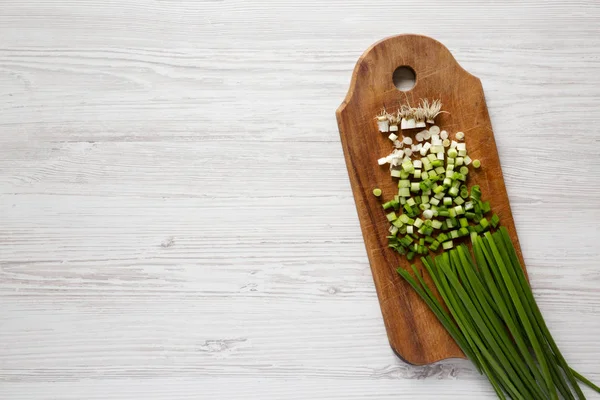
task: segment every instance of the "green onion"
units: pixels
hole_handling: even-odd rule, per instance
[[[512,340],[508,335],[501,319],[497,313],[498,309],[496,302],[485,289],[474,270],[474,266],[464,245],[458,248],[458,252],[450,252],[450,258],[454,260],[453,264],[457,266],[457,270],[463,284],[468,290],[472,299],[475,299],[474,303],[487,324],[490,328],[490,330],[509,360],[511,364],[521,375],[527,382],[528,388],[535,392],[537,398],[544,397],[541,390],[537,387],[534,376],[530,373],[528,365],[534,363],[533,358],[527,353],[527,357],[523,358],[512,350]],[[527,347],[523,346],[527,351]]]
[[[499,398],[504,399],[506,394],[515,399],[558,399],[558,392],[563,398],[574,399],[573,390],[579,399],[585,398],[578,385],[577,379],[600,393],[600,388],[581,375],[569,368],[553,340],[538,309],[506,229],[502,227],[494,234],[486,233],[481,237],[475,234],[471,235],[476,265],[464,244],[449,250],[434,260],[428,257],[421,259],[450,313],[446,313],[443,305],[437,300],[416,267],[411,266],[419,284],[405,271],[399,268],[398,273],[416,290],[464,352],[488,378]],[[534,346],[535,359],[530,352],[529,346]],[[440,242],[434,241],[430,247],[436,247]]]
[[[495,229],[498,225],[500,221],[500,220],[497,214],[494,214],[492,217],[490,222]]]
[[[442,243],[442,246],[444,250],[451,249],[453,246],[453,241],[451,240],[445,241],[447,242]]]
[[[398,194],[402,197],[410,197],[410,189],[408,188],[400,188]]]
[[[535,300],[518,259],[515,249],[511,242],[506,228],[501,227],[499,233],[503,242],[506,247],[509,259],[517,280],[519,284],[521,292],[526,297],[526,301],[532,309],[537,324],[545,335],[547,341],[559,362],[564,372],[577,393],[580,399],[585,397],[577,384],[571,371],[555,343],[547,327]]]
[[[391,208],[398,208],[398,201],[397,203],[394,199],[383,204],[382,206],[384,210],[387,210]]]
[[[430,235],[434,229],[448,232],[452,230],[451,239],[458,239],[466,235],[470,231],[481,232],[490,228],[481,219],[487,205],[480,200],[480,192],[471,193],[471,200],[466,183],[469,172],[470,159],[466,154],[466,145],[453,140],[450,143],[448,131],[439,131],[435,126],[428,130],[423,131],[415,138],[420,142],[427,141],[421,144],[414,144],[413,139],[407,136],[400,140],[395,132],[389,135],[396,148],[391,154],[378,160],[379,165],[390,164],[390,173],[394,178],[398,178],[398,191],[393,200],[383,202],[383,209],[389,211],[394,210],[413,219],[419,217],[436,223],[425,228],[416,225],[417,230],[411,229],[418,239]],[[460,230],[457,224],[448,223],[443,219],[463,215],[466,210],[476,215],[468,215],[468,219],[472,225],[466,230]],[[405,232],[409,230],[404,221],[393,223],[399,218],[391,219],[395,217],[388,212],[387,217],[392,227],[397,228],[399,232]],[[378,116],[378,120],[386,120],[391,130],[399,125],[397,120],[389,120],[389,114],[384,113]],[[372,193],[378,197],[382,195],[381,189],[375,188]],[[405,255],[405,251],[395,246],[391,247]],[[493,220],[487,224],[493,226],[498,224]],[[420,155],[420,158],[410,158]]]
[[[489,362],[510,395],[519,399],[525,399],[525,397],[518,394],[528,392],[518,374],[514,371],[505,355],[500,351],[497,344],[480,315],[477,313],[473,304],[456,276],[442,256],[448,256],[444,254],[435,258],[441,272],[439,276],[442,286],[448,297],[451,305],[451,310],[456,310],[455,317],[461,320],[466,331],[465,335],[471,338],[481,352],[486,361]]]

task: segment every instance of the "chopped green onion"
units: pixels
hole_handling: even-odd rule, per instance
[[[378,188],[374,188],[376,189],[373,189],[373,195],[377,197],[380,197],[382,193],[382,190]]]
[[[451,249],[453,246],[453,241],[451,240],[449,240],[442,243],[442,245],[443,249],[446,250]],[[454,230],[453,232],[455,232]]]
[[[463,207],[459,205],[453,208],[457,216],[458,215],[463,215],[464,213],[465,212]]]
[[[458,232],[460,237],[467,236],[469,235],[469,231],[468,231],[467,227],[461,227]]]
[[[432,227],[435,229],[440,229],[442,226],[442,222],[438,220],[433,220],[432,223]]]
[[[405,172],[412,173],[414,169],[413,165],[410,159],[408,159],[404,161],[401,166],[402,168]]]
[[[382,205],[382,206],[384,210],[389,210],[387,209],[393,208],[397,209],[398,207],[398,202],[395,201],[395,200],[391,200],[383,204]]]
[[[489,227],[489,223],[487,219],[486,218],[482,218],[480,222],[480,226],[481,225],[483,229],[485,229]]]
[[[398,194],[402,197],[410,197],[410,189],[408,188],[400,188]]]
[[[490,222],[495,229],[497,227],[500,221],[500,219],[497,214],[493,214],[493,215]]]
[[[480,188],[478,185],[474,185],[471,189],[471,198],[474,200],[480,200],[481,194]]]
[[[398,217],[393,213],[388,213],[387,217],[390,221],[390,228],[397,234],[407,234],[419,240],[432,234],[435,229],[446,234],[446,238],[456,239],[466,235],[469,231],[482,232],[494,226],[495,218],[483,221],[483,216],[489,208],[489,203],[481,202],[481,192],[477,186],[470,194],[465,183],[470,169],[466,167],[471,161],[466,154],[466,143],[450,142],[448,148],[444,148],[443,137],[425,130],[416,136],[419,143],[427,139],[426,143],[412,144],[411,138],[397,139],[396,150],[384,159],[384,164],[391,164],[390,174],[397,179],[398,192],[394,199],[383,204],[383,208],[388,211],[399,210]],[[400,253],[406,255],[408,243],[404,245],[391,239],[390,246]],[[427,250],[422,243],[410,249],[413,254],[424,254]],[[462,216],[461,220],[474,225],[469,227],[458,223],[457,216]],[[412,147],[402,148],[406,141],[411,141]],[[373,194],[383,195],[374,189]],[[420,158],[410,158],[420,154]],[[393,120],[390,126],[395,126]]]
[[[482,210],[482,211],[484,214],[490,211],[491,209],[490,202],[488,201],[484,202],[483,202],[481,206]]]

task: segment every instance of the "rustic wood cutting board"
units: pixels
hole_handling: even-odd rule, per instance
[[[383,199],[390,200],[397,191],[397,183],[390,177],[388,166],[378,166],[377,159],[390,153],[393,146],[385,133],[379,133],[374,117],[384,107],[391,112],[397,110],[401,104],[417,105],[421,99],[441,99],[445,113],[436,118],[436,125],[452,134],[463,130],[470,157],[481,161],[482,167],[477,170],[471,168],[468,185],[481,185],[483,200],[490,200],[493,210],[510,233],[523,265],[523,261],[505,186],[490,120],[480,80],[463,69],[457,62],[446,47],[437,41],[421,35],[399,35],[382,40],[370,47],[360,58],[355,67],[347,96],[336,113],[341,140],[364,239],[389,341],[395,353],[410,364],[421,365],[449,358],[465,356],[420,298],[394,271],[399,266],[409,269],[409,262],[387,246],[388,224],[380,200],[372,194],[373,188],[378,187],[384,191]],[[400,66],[409,66],[417,76],[413,89],[403,92],[397,89],[393,81],[393,73]],[[411,136],[420,130],[413,130]]]

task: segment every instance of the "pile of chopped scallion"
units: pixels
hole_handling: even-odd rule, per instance
[[[394,116],[385,112],[376,117],[380,132],[392,132],[389,136],[395,148],[391,154],[378,160],[379,165],[390,164],[391,177],[398,178],[398,193],[382,204],[390,225],[389,246],[410,260],[419,254],[424,267],[411,266],[413,274],[401,267],[396,270],[419,295],[479,371],[486,375],[500,399],[586,399],[578,381],[600,393],[600,388],[569,367],[554,341],[540,312],[508,232],[494,213],[488,221],[486,215],[492,212],[490,204],[481,200],[480,186],[467,187],[468,164],[478,168],[482,165],[477,159],[471,162],[463,142],[465,133],[457,132],[453,141],[435,125],[416,134],[416,145],[409,136],[399,139],[397,125],[414,115],[425,115],[429,124],[441,110],[441,102],[434,100],[435,112],[427,112],[428,102],[423,103],[424,111],[416,111],[405,106]],[[470,238],[473,255],[464,243],[454,243],[461,238]],[[436,287],[429,287],[422,275],[424,268]],[[376,187],[372,193],[379,198],[384,193]],[[441,253],[434,257],[427,254],[441,249]],[[405,124],[422,127],[422,122]]]
[[[416,145],[408,135],[400,141],[395,133],[391,133],[388,138],[394,142],[395,149],[391,154],[378,160],[379,165],[390,164],[390,175],[398,180],[398,191],[393,198],[383,203],[383,207],[387,212],[386,216],[390,224],[388,240],[390,247],[411,260],[417,255],[425,255],[432,251],[437,251],[440,246],[446,250],[454,247],[454,239],[468,236],[470,232],[481,233],[499,224],[499,218],[495,213],[489,220],[485,217],[490,211],[490,203],[481,200],[481,193],[478,186],[473,186],[470,191],[466,184],[469,172],[469,164],[480,165],[478,160],[472,161],[468,155],[465,143],[454,140],[450,141],[448,133],[435,125],[416,134]],[[381,197],[381,189],[375,188],[373,193]],[[458,132],[456,137],[464,140],[464,133]],[[418,153],[420,157],[414,157]]]

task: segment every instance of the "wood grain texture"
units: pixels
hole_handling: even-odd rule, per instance
[[[465,132],[465,141],[471,158],[480,160],[483,166],[479,169],[471,168],[467,185],[480,185],[484,200],[491,202],[494,212],[500,217],[502,225],[508,229],[520,258],[523,262],[491,124],[480,80],[463,69],[444,45],[434,39],[420,35],[403,34],[383,39],[367,49],[356,64],[348,93],[336,113],[344,154],[364,239],[389,341],[393,350],[407,362],[420,365],[455,357],[465,356],[424,302],[396,272],[398,265],[410,270],[410,262],[387,247],[388,224],[379,199],[371,194],[374,187],[382,188],[386,200],[397,194],[397,180],[390,178],[388,166],[378,166],[376,160],[390,153],[393,147],[386,135],[380,134],[374,117],[383,107],[393,113],[403,105],[417,106],[422,99],[441,100],[445,112],[436,118],[436,125],[449,132],[452,139],[457,131]],[[411,90],[400,92],[395,87],[392,77],[398,66],[408,66],[415,72],[416,82]],[[420,129],[401,131],[402,137],[413,137]],[[415,261],[427,277],[425,268]]]
[[[424,367],[412,367],[398,359],[389,348],[355,208],[333,112],[347,92],[353,67],[364,49],[381,38],[404,32],[424,33],[445,43],[463,67],[482,80],[516,226],[535,294],[563,353],[576,369],[600,382],[600,250],[598,243],[600,212],[600,155],[597,123],[600,119],[600,42],[596,31],[600,8],[596,1],[452,2],[432,0],[408,18],[405,9],[414,2],[382,1],[376,9],[370,1],[283,1],[1,0],[0,9],[0,398],[14,400],[71,400],[378,399],[494,399],[490,385],[464,360],[445,361]]]

